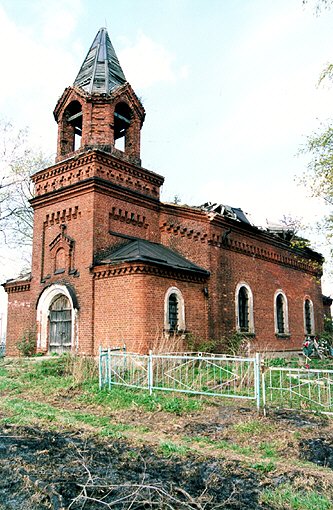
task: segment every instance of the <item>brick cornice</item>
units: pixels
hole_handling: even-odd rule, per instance
[[[92,267],[93,278],[96,280],[113,277],[122,276],[132,276],[143,275],[167,278],[173,278],[178,280],[199,283],[206,282],[209,276],[180,270],[176,270],[172,268],[164,267],[146,263],[125,263],[117,265],[103,265]]]
[[[24,281],[10,282],[10,281],[3,284],[1,285],[5,288],[4,289],[8,294],[13,293],[23,292],[30,291],[30,281]]]
[[[304,271],[318,277],[322,276],[322,257],[313,251],[313,256],[300,249],[294,249],[285,245],[284,243],[274,239],[261,231],[250,226],[253,231],[249,233],[248,229],[241,228],[238,224],[220,221],[218,226],[221,230],[221,234],[213,234],[202,231],[198,231],[188,228],[183,225],[170,223],[162,223],[160,230],[174,236],[186,237],[194,241],[198,241],[216,247],[240,253],[247,256],[285,266],[298,270]],[[231,237],[234,232],[240,235],[250,237],[254,242],[242,241]],[[286,253],[284,254],[278,253],[268,248],[273,246]],[[258,241],[269,246],[266,248],[258,247]],[[222,226],[224,227],[222,232]]]
[[[37,197],[58,189],[62,190],[71,185],[92,177],[97,177],[153,197],[159,198],[159,189],[164,181],[164,177],[143,168],[121,160],[112,155],[97,149],[92,149],[71,157],[33,175],[32,179],[35,185],[35,196]]]
[[[124,199],[128,202],[150,209],[155,210],[159,209],[160,205],[159,199],[148,196],[134,190],[124,187],[103,179],[92,177],[67,186],[67,187],[54,190],[39,196],[35,196],[30,202],[33,208],[37,209],[47,204],[50,205],[57,204],[60,196],[62,200],[65,199],[77,197],[78,198],[82,195],[95,191],[109,195],[111,191],[114,198]]]

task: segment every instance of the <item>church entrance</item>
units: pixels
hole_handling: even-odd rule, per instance
[[[49,351],[60,354],[71,350],[71,346],[72,340],[71,336],[72,328],[72,308],[69,299],[64,295],[58,295],[53,301],[49,309]]]
[[[78,346],[78,338],[77,334],[78,328],[78,302],[74,291],[70,286],[61,284],[53,284],[43,290],[38,300],[36,320],[37,326],[37,350],[44,353],[51,352],[60,354],[65,352],[76,351]]]

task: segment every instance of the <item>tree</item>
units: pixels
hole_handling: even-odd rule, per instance
[[[35,172],[50,165],[52,161],[39,150],[34,149],[30,144],[27,129],[15,129],[11,123],[0,119],[0,232],[4,243],[11,247],[30,247],[32,243],[33,213],[29,201],[33,196],[33,188],[30,177]]]

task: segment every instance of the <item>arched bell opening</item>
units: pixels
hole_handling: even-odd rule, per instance
[[[131,125],[132,117],[132,111],[126,102],[121,102],[116,105],[114,112],[114,136],[115,146],[117,150],[125,151],[129,144],[129,129]]]
[[[63,115],[62,119],[61,132],[61,154],[64,155],[73,152],[77,150],[81,147],[82,131],[82,118],[83,120],[82,107],[80,102],[75,100],[70,103],[66,108]]]

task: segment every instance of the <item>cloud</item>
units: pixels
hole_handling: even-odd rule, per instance
[[[2,79],[0,83],[0,108],[3,115],[15,123],[19,121],[18,127],[30,126],[32,137],[37,145],[42,145],[51,151],[55,150],[56,140],[55,125],[52,120],[52,111],[60,94],[68,84],[73,82],[75,77],[73,74],[78,66],[74,56],[69,50],[67,43],[77,23],[79,14],[71,5],[79,10],[81,0],[61,0],[58,5],[51,2],[35,3],[33,11],[38,8],[39,17],[32,12],[28,13],[33,17],[33,24],[21,26],[13,22],[9,17],[4,9],[0,6],[0,47],[9,49],[2,52]],[[40,129],[44,127],[51,126],[51,129]]]
[[[180,79],[185,79],[188,75],[188,68],[184,65],[178,68],[175,66],[175,56],[164,47],[151,39],[142,32],[139,32],[135,43],[118,52],[119,60],[121,61],[127,80],[135,86],[133,87],[146,88],[155,85],[156,83],[165,81],[170,82],[174,82]]]

